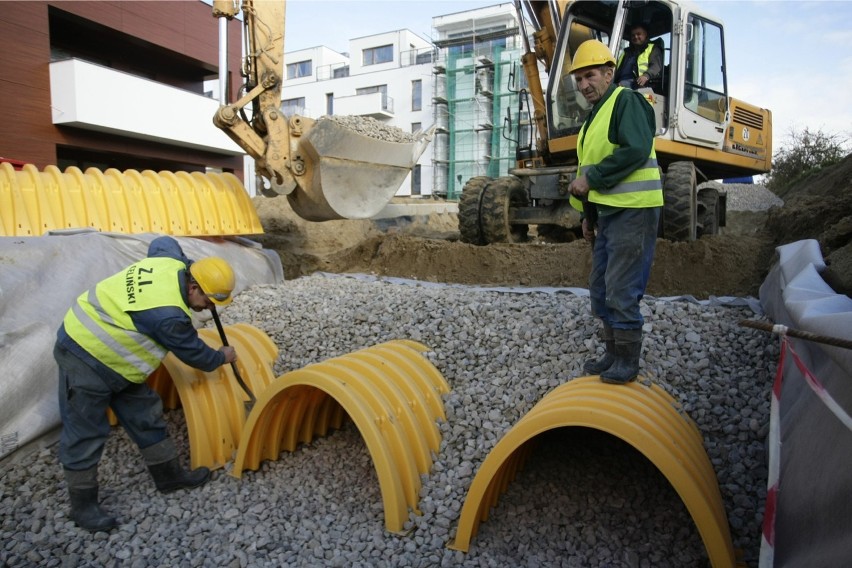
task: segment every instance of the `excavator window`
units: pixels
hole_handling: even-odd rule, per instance
[[[724,61],[721,26],[693,15],[689,18],[684,85],[684,106],[691,111],[705,118],[721,124],[725,121],[727,109],[726,85],[724,69]]]

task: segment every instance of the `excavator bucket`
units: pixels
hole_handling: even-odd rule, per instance
[[[300,139],[300,151],[306,163],[306,172],[299,181],[299,188],[287,196],[293,211],[308,221],[321,221],[343,219],[368,219],[379,213],[392,198],[431,140],[433,130],[422,133],[410,142],[396,142],[365,135],[332,119],[322,118]]]

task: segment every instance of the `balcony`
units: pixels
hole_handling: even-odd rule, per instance
[[[378,119],[394,118],[394,107],[392,98],[380,92],[373,93],[336,97],[334,100],[334,112],[338,115],[343,115],[366,116]]]
[[[91,130],[182,147],[192,148],[227,155],[241,155],[245,153],[225,133],[213,125],[212,119],[219,105],[217,100],[77,59],[71,59],[50,63],[50,81],[52,120],[54,124]]]

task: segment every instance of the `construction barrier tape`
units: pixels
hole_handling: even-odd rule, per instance
[[[778,493],[780,485],[780,453],[782,448],[780,426],[780,401],[786,355],[788,351],[795,365],[811,389],[846,428],[852,431],[852,418],[827,391],[822,383],[807,367],[795,351],[784,326],[775,326],[783,329],[773,330],[782,337],[781,352],[772,391],[769,438],[768,487],[761,540],[760,566],[774,566],[775,527]]]

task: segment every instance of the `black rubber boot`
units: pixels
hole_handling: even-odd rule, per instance
[[[639,371],[639,363],[641,354],[642,338],[642,328],[628,330],[614,329],[614,351],[615,359],[612,365],[600,374],[600,381],[611,384],[626,384],[636,379]]]
[[[166,462],[148,466],[149,470],[157,488],[161,492],[166,493],[180,489],[196,487],[202,485],[208,481],[210,477],[210,470],[204,466],[191,471],[186,471],[180,466],[178,458],[174,458]]]
[[[609,368],[613,363],[615,359],[614,352],[614,340],[612,327],[604,323],[600,333],[600,338],[604,344],[606,350],[603,356],[596,360],[588,360],[583,365],[583,371],[588,375],[598,375]]]
[[[117,526],[116,519],[101,509],[98,502],[97,466],[87,470],[79,471],[65,470],[65,474],[71,506],[71,517],[77,526],[86,530],[94,532],[101,531],[109,531]]]

